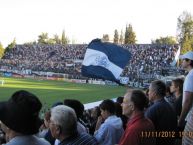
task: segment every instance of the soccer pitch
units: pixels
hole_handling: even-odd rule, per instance
[[[62,101],[67,98],[76,99],[80,100],[82,103],[86,103],[93,102],[110,98],[115,98],[119,96],[123,96],[127,89],[128,88],[121,86],[114,86],[83,84],[79,84],[71,83],[63,81],[40,80],[31,79],[15,78],[3,78],[4,82],[4,86],[0,86],[0,101],[3,101],[8,99],[15,91],[20,90],[26,90],[38,96],[42,103],[46,108],[51,106],[54,103],[58,101]]]

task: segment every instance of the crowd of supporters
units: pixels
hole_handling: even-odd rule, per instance
[[[78,45],[79,44],[69,45],[44,45],[37,44],[33,45],[17,45],[13,48],[6,52],[4,56],[0,61],[0,69],[9,70],[28,70],[35,71],[52,72],[59,73],[70,74],[71,78],[82,78],[81,73],[81,66],[87,46],[86,44],[82,44]],[[164,76],[180,72],[176,67],[171,67],[171,63],[174,59],[176,53],[178,49],[178,45],[162,45],[144,44],[140,45],[123,45],[121,46],[130,51],[132,55],[132,58],[126,67],[122,75],[123,76],[129,77],[131,82],[138,82],[142,83],[147,80],[151,81],[159,76]]]
[[[81,64],[82,63],[78,60],[83,60],[84,55],[86,50],[86,45],[40,45],[36,44],[38,45],[17,45],[12,49],[11,49],[7,52],[5,54],[2,60],[1,61],[1,67],[2,69],[13,70],[30,70],[35,71],[52,72],[70,74],[79,74],[78,70],[80,70]]]
[[[0,120],[2,121],[1,126],[1,139],[0,137],[1,144],[7,142],[7,145],[27,144],[31,145],[35,144],[40,145],[95,145],[112,145],[116,144],[125,145],[181,145],[177,142],[181,141],[182,136],[178,136],[181,130],[178,130],[177,125],[177,116],[172,105],[166,101],[166,85],[161,81],[153,81],[150,86],[148,96],[140,90],[130,90],[122,97],[118,97],[116,101],[108,100],[103,100],[99,106],[88,110],[84,110],[84,105],[78,100],[70,99],[66,99],[62,102],[55,102],[50,109],[45,112],[42,122],[39,122],[38,114],[41,108],[41,103],[37,98],[37,97],[29,92],[23,90],[15,92],[7,102],[0,103]],[[164,132],[166,134],[171,134],[164,138],[160,135],[157,135]],[[174,96],[176,103],[179,97]],[[156,91],[156,95],[152,94]],[[178,103],[182,103],[182,99],[181,101]],[[170,90],[174,90],[174,88]]]
[[[99,106],[87,111],[84,110],[84,105],[78,100],[66,99],[62,102],[57,102],[46,112],[42,121],[39,119],[39,113],[42,107],[42,104],[36,95],[24,90],[16,91],[7,102],[0,102],[1,138],[1,144],[6,142],[6,145],[18,145],[22,144],[35,145],[98,145],[112,145],[116,144],[123,145],[189,145],[193,144],[193,104],[193,86],[192,82],[193,78],[193,52],[189,52],[181,56],[182,62],[182,68],[188,72],[188,74],[184,80],[181,78],[174,79],[170,85],[160,80],[156,80],[152,81],[146,94],[141,90],[128,90],[123,97],[118,97],[116,102],[108,99],[103,101]]]
[[[125,72],[130,78],[130,80],[135,80],[136,78],[141,79],[139,78],[143,79],[143,77],[148,77],[152,78],[156,76],[157,75],[165,75],[165,71],[164,73],[163,71],[169,68],[175,56],[178,46],[172,45],[173,46],[163,45],[155,45],[149,44],[151,45],[146,44],[148,45],[122,45],[132,53],[132,59],[129,63]],[[148,76],[146,75],[147,73],[148,75]]]

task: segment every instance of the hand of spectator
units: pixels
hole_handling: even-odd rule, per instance
[[[97,121],[95,131],[98,130],[104,120],[103,120],[102,116],[99,116]]]

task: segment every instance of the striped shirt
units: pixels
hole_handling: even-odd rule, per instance
[[[95,138],[86,133],[83,133],[81,134],[78,133],[74,135],[67,138],[62,141],[59,145],[96,145],[98,144]]]

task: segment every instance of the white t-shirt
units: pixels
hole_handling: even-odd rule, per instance
[[[183,86],[183,96],[182,107],[184,104],[185,99],[186,95],[185,97],[185,92],[193,92],[193,68],[188,74],[185,79]],[[190,117],[190,115],[193,110],[193,107],[191,107],[190,111],[189,111],[187,116],[186,119],[187,121]]]

